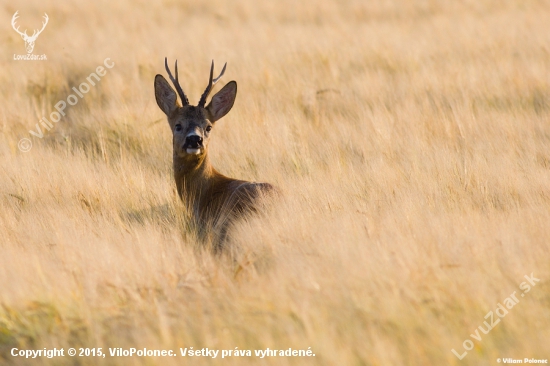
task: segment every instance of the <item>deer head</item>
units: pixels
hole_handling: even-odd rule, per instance
[[[17,33],[21,35],[22,39],[24,40],[27,53],[32,53],[34,48],[35,42],[38,36],[44,29],[47,24],[49,19],[47,14],[45,13],[43,22],[42,29],[38,30],[34,30],[32,36],[27,36],[26,30],[23,32],[19,31],[19,27],[16,27],[15,23],[18,16],[18,11],[16,11],[12,18],[11,24],[13,28]]]
[[[165,68],[181,100],[181,107],[178,103],[176,93],[162,75],[156,75],[154,84],[156,101],[160,109],[167,115],[169,124],[173,134],[173,146],[174,158],[178,157],[190,162],[200,163],[206,154],[211,131],[216,122],[228,113],[232,107],[236,98],[237,86],[236,81],[231,81],[212,97],[210,103],[206,106],[206,101],[214,85],[223,75],[226,68],[226,63],[219,76],[213,80],[214,62],[212,61],[208,86],[202,95],[197,106],[190,105],[187,97],[180,86],[178,78],[177,60],[175,64],[175,79],[172,74],[165,59]]]

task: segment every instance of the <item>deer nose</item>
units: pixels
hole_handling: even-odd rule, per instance
[[[203,142],[203,138],[201,136],[195,135],[189,135],[191,136],[187,136],[186,139],[185,145],[190,148],[197,148],[201,147]]]

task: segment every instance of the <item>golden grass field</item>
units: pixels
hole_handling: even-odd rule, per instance
[[[497,365],[497,357],[550,359],[550,26],[550,3],[542,0],[478,1],[289,1],[165,1],[154,4],[144,1],[55,2],[47,1],[2,2],[0,192],[0,365],[180,365],[185,364],[254,365]],[[181,84],[194,105],[206,86],[211,59],[229,65],[220,85],[236,79],[239,89],[234,109],[214,127],[210,148],[211,163],[221,172],[235,178],[271,182],[284,193],[270,210],[235,227],[231,250],[219,257],[200,246],[188,228],[172,177],[172,149],[170,129],[154,98],[153,78],[164,71],[164,57],[178,61]],[[222,350],[309,349],[316,357],[228,357],[221,359],[170,357],[74,357],[27,359],[11,356],[11,349],[39,349],[79,347],[171,349],[190,347]],[[48,115],[108,57],[116,64],[42,139],[29,135],[41,117]],[[36,41],[34,54],[47,54],[47,61],[15,61],[12,54],[26,54],[23,41],[9,23],[16,10],[21,29],[39,28],[45,12],[50,22]],[[519,301],[480,342],[470,336],[515,290]],[[541,280],[522,298],[519,286],[531,274]],[[23,137],[32,139],[32,150],[23,154],[16,144]],[[465,353],[464,340],[474,344],[461,361],[452,351]]]

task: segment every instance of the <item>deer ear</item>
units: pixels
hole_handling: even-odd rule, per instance
[[[155,78],[154,86],[155,90],[155,95],[156,101],[160,109],[169,117],[175,110],[178,107],[177,102],[177,97],[175,91],[171,87],[165,78],[161,75],[157,74]]]
[[[226,115],[230,111],[233,106],[234,102],[236,98],[237,90],[237,83],[234,81],[232,81],[227,84],[217,93],[213,96],[210,102],[206,108],[207,113],[207,117],[212,123],[220,119]]]

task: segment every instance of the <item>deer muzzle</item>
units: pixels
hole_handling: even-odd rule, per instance
[[[184,144],[184,148],[188,154],[199,154],[201,149],[203,148],[203,139],[201,136],[192,134],[194,135],[189,135],[187,136]]]

